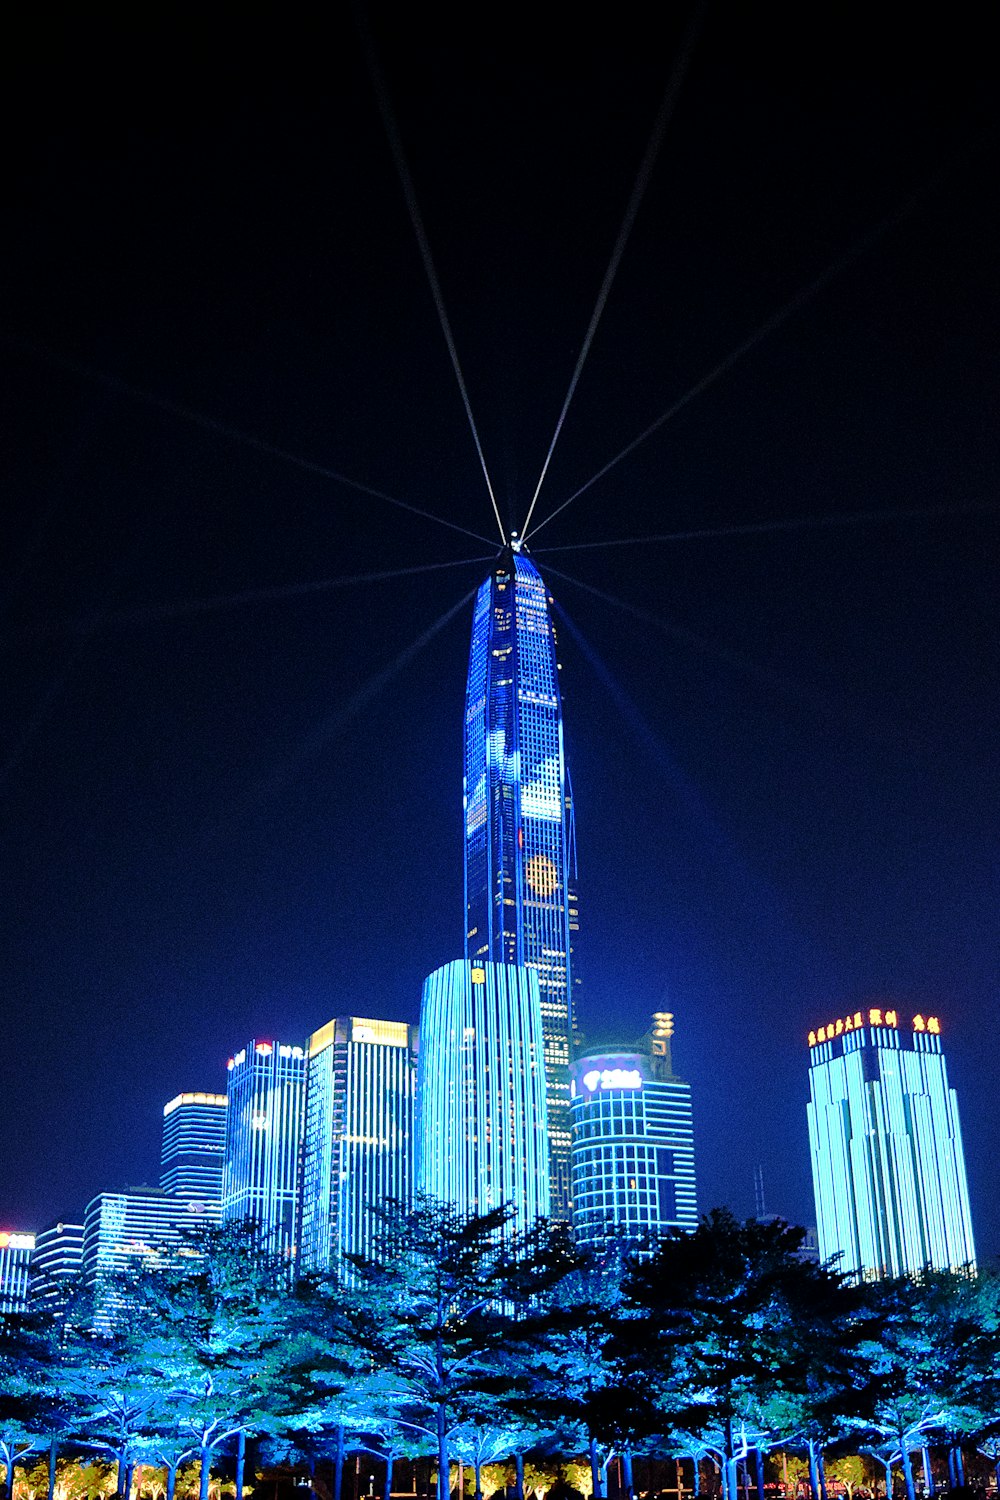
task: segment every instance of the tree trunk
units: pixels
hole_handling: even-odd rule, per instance
[[[481,1485],[481,1459],[478,1451],[474,1458],[474,1467],[475,1485],[474,1500],[483,1500]]]
[[[53,1436],[50,1441],[48,1463],[48,1489],[47,1500],[54,1500],[57,1470],[57,1460],[58,1448],[57,1439]]]
[[[693,1468],[692,1491],[694,1500],[702,1500],[704,1493],[702,1482],[702,1473],[700,1460],[697,1455],[692,1455]]]
[[[209,1485],[211,1469],[210,1448],[203,1443],[200,1450],[200,1465],[199,1500],[208,1500]]]
[[[914,1481],[911,1459],[908,1444],[904,1438],[900,1446],[905,1488],[907,1500],[916,1500]]]
[[[241,1429],[237,1437],[237,1447],[235,1477],[235,1500],[242,1500],[245,1476],[246,1433]]]
[[[514,1453],[515,1477],[515,1493],[514,1500],[524,1500],[524,1463],[523,1454],[520,1450]]]
[[[446,1412],[443,1405],[439,1405],[437,1412],[438,1478],[437,1483],[437,1500],[449,1500],[450,1492],[450,1458],[447,1437]]]
[[[597,1439],[591,1435],[589,1442],[589,1453],[592,1481],[592,1489],[594,1500],[604,1500],[605,1493],[602,1484],[602,1473],[598,1451]]]
[[[825,1461],[822,1448],[818,1448],[817,1457],[817,1466],[819,1477],[821,1500],[828,1500],[828,1496],[825,1469]],[[915,1500],[915,1496],[910,1499]]]
[[[7,1465],[7,1470],[5,1480],[5,1494],[6,1500],[13,1500],[15,1456],[13,1448],[11,1452]]]
[[[757,1496],[757,1500],[766,1500],[765,1486],[764,1454],[761,1446],[757,1445],[754,1450],[755,1464],[755,1476]]]
[[[334,1466],[333,1500],[341,1500],[343,1485],[344,1454],[345,1444],[345,1430],[344,1423],[339,1423],[336,1430],[336,1442]]]
[[[174,1500],[178,1462],[175,1461],[168,1464],[166,1470],[166,1493],[165,1500]]]
[[[817,1459],[816,1446],[812,1440],[807,1440],[807,1451],[809,1475],[809,1482],[812,1500],[820,1500],[820,1484]]]
[[[961,1444],[954,1444],[955,1464],[955,1470],[957,1483],[957,1487],[964,1488],[965,1484],[965,1480],[964,1459]]]
[[[929,1447],[925,1444],[921,1450],[923,1473],[925,1489],[928,1500],[933,1500],[934,1492],[933,1472]]]
[[[126,1466],[124,1496],[126,1500],[130,1500],[133,1485],[134,1471],[135,1468],[134,1461],[129,1461]]]
[[[394,1463],[394,1455],[392,1450],[390,1449],[386,1456],[386,1466],[385,1489],[383,1500],[391,1500],[393,1479]]]
[[[1000,1496],[1000,1459],[998,1459],[994,1466],[994,1470],[998,1496]]]
[[[954,1465],[954,1456],[953,1447],[949,1444],[946,1449],[946,1458],[949,1489],[954,1489],[957,1483]]]
[[[622,1447],[621,1457],[624,1479],[624,1489],[628,1500],[634,1500],[633,1459],[631,1444],[626,1442]]]

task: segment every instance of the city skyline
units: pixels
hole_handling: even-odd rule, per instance
[[[2,250],[17,297],[1,361],[9,461],[8,728],[1,785],[9,871],[2,981],[13,1028],[2,1066],[0,1222],[13,1229],[82,1214],[88,1195],[153,1172],[164,1101],[190,1087],[222,1091],[225,1059],[244,1036],[302,1039],[331,1016],[359,1011],[413,1023],[424,976],[461,953],[461,719],[473,591],[500,544],[363,60],[346,19],[332,65],[320,75],[300,34],[238,32],[249,66],[180,45],[170,94],[109,71],[56,27],[40,46],[35,113],[15,122],[15,225]],[[678,1071],[693,1085],[701,1202],[752,1212],[759,1165],[769,1212],[812,1215],[801,1045],[816,1015],[887,1003],[949,1017],[948,1068],[962,1103],[976,1239],[984,1260],[1000,1249],[990,1037],[996,994],[992,619],[996,474],[992,147],[983,143],[994,105],[970,54],[918,21],[886,50],[833,19],[822,58],[803,32],[796,75],[775,19],[707,17],[535,511],[539,523],[825,272],[824,285],[528,543],[555,600],[583,887],[580,1024],[588,1045],[639,1037],[655,1008],[678,1014]],[[433,22],[375,16],[375,34],[505,524],[522,524],[682,33],[647,49],[621,33],[582,34],[578,67],[544,35],[529,57],[512,26],[486,64]],[[453,531],[305,468],[313,462],[443,519]],[[604,546],[633,537],[722,531],[669,544]],[[401,576],[326,589],[325,581],[385,573]]]

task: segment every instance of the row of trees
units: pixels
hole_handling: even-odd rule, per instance
[[[170,1500],[181,1464],[200,1463],[200,1500],[207,1500],[211,1466],[224,1452],[235,1465],[236,1497],[243,1495],[247,1438],[266,1443],[273,1458],[333,1462],[335,1500],[339,1500],[346,1454],[366,1451],[384,1462],[386,1497],[399,1459],[436,1455],[439,1500],[446,1500],[451,1463],[457,1457],[472,1467],[480,1500],[484,1465],[512,1459],[520,1498],[525,1454],[588,1454],[595,1497],[605,1493],[608,1463],[617,1454],[629,1494],[635,1453],[716,1461],[725,1500],[737,1500],[737,1466],[749,1464],[763,1500],[763,1456],[778,1447],[807,1457],[814,1500],[825,1500],[824,1456],[832,1451],[865,1451],[887,1467],[901,1463],[908,1500],[915,1500],[913,1454],[933,1441],[946,1446],[953,1485],[963,1483],[962,1447],[971,1443],[1000,1461],[1000,1283],[994,1275],[926,1275],[922,1280],[849,1285],[836,1273],[801,1258],[801,1230],[713,1213],[691,1234],[665,1240],[642,1255],[610,1253],[598,1261],[576,1254],[563,1229],[540,1223],[528,1236],[514,1236],[502,1212],[464,1219],[434,1204],[386,1212],[376,1259],[354,1265],[348,1284],[318,1275],[293,1281],[261,1252],[250,1230],[235,1225],[208,1231],[170,1266],[96,1289],[97,1305],[79,1289],[52,1302],[45,1313],[0,1318],[0,1460],[11,1497],[15,1465],[48,1457],[49,1500],[53,1500],[58,1454],[113,1454],[118,1463],[118,1492],[128,1495],[135,1464],[162,1468]]]

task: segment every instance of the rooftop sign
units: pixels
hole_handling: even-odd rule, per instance
[[[892,1008],[870,1007],[866,1011],[861,1010],[808,1032],[808,1046],[813,1047],[865,1027],[899,1029],[899,1018],[897,1010]],[[940,1035],[941,1028],[939,1019],[935,1016],[925,1017],[919,1014],[912,1016],[912,1032]]]

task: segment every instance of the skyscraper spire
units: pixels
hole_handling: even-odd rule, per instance
[[[464,735],[466,958],[521,965],[537,971],[543,1021],[553,1214],[568,1217],[570,1185],[569,1082],[568,1069],[573,1031],[573,940],[578,924],[572,797],[565,756],[556,644],[545,583],[515,535],[499,556],[476,599],[469,664]]]

